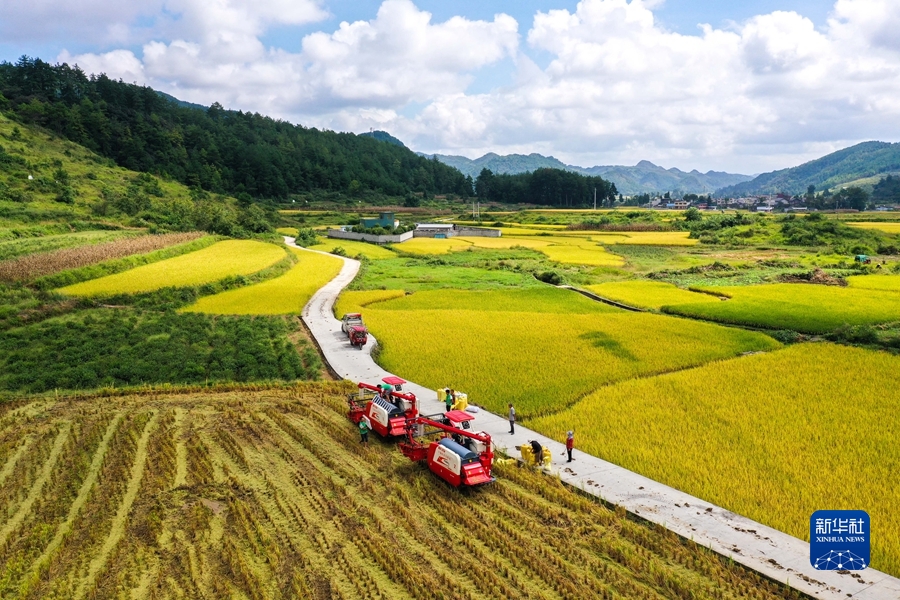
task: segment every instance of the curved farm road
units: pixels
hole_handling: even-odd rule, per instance
[[[810,565],[809,545],[803,541],[595,457],[576,451],[576,461],[569,467],[561,457],[565,445],[519,425],[514,436],[509,434],[507,418],[481,410],[476,417],[474,428],[490,434],[497,448],[509,451],[509,456],[519,456],[514,447],[535,439],[550,449],[554,459],[553,470],[565,482],[617,505],[649,521],[662,525],[680,535],[816,598],[828,599],[893,600],[900,598],[900,580],[872,569],[859,572],[860,579],[833,571],[817,571]],[[371,357],[371,350],[377,342],[372,335],[362,351],[351,347],[331,309],[342,289],[352,281],[359,269],[359,262],[344,257],[344,266],[338,276],[319,290],[303,309],[302,317],[318,343],[326,361],[339,376],[354,382],[364,381],[374,383],[391,374],[377,365]],[[425,414],[440,412],[444,408],[435,391],[411,382],[403,387],[415,393]],[[296,247],[293,238],[285,237],[286,244]]]

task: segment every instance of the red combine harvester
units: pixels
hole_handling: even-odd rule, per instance
[[[484,432],[473,432],[424,417],[416,417],[407,421],[406,428],[407,440],[400,443],[400,450],[406,456],[416,462],[426,460],[431,471],[455,487],[472,487],[496,481],[492,474],[493,453],[490,435]],[[440,436],[429,443],[421,439]]]
[[[408,420],[418,417],[418,407],[416,396],[411,393],[403,393],[391,390],[389,386],[378,386],[360,382],[358,386],[359,392],[348,397],[348,403],[349,407],[348,416],[352,422],[357,424],[364,416],[368,417],[373,430],[383,437],[389,437],[402,436],[406,434],[406,424]],[[387,390],[389,400],[384,399],[379,393]]]

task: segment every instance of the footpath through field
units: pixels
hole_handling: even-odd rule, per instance
[[[552,472],[569,484],[617,505],[642,518],[665,527],[674,532],[771,578],[814,597],[823,599],[900,600],[900,579],[872,569],[856,572],[818,571],[810,565],[808,543],[600,459],[580,452],[576,449],[573,463],[565,463],[565,445],[517,424],[514,435],[510,435],[507,417],[480,410],[472,427],[490,434],[497,448],[514,457],[519,457],[516,447],[535,439],[551,450],[553,457]],[[361,350],[350,346],[338,320],[333,315],[332,308],[341,290],[351,282],[359,270],[359,261],[344,258],[344,265],[339,275],[318,291],[303,309],[302,317],[318,344],[326,361],[338,376],[356,382],[379,383],[383,377],[394,375],[379,367],[370,356],[377,342],[373,335]],[[444,405],[438,399],[436,391],[411,382],[404,385],[404,391],[412,391],[420,400],[420,410],[426,414],[442,412]],[[285,237],[286,244],[294,246],[294,238]]]

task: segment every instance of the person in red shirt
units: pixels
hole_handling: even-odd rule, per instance
[[[567,462],[572,462],[573,458],[572,459],[572,454],[574,446],[574,431],[568,431],[567,434],[566,445],[566,449],[568,456]]]

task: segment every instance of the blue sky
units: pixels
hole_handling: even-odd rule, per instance
[[[78,64],[84,69],[148,85],[189,101],[263,113],[307,125],[346,131],[388,130],[416,150],[478,157],[486,151],[551,154],[571,164],[633,164],[644,158],[667,167],[752,173],[795,165],[862,140],[900,140],[900,41],[900,11],[895,0],[756,0],[737,2],[686,0],[479,1],[383,0],[135,0],[125,3],[109,0],[10,0],[0,21],[0,59],[14,60],[23,54]]]

